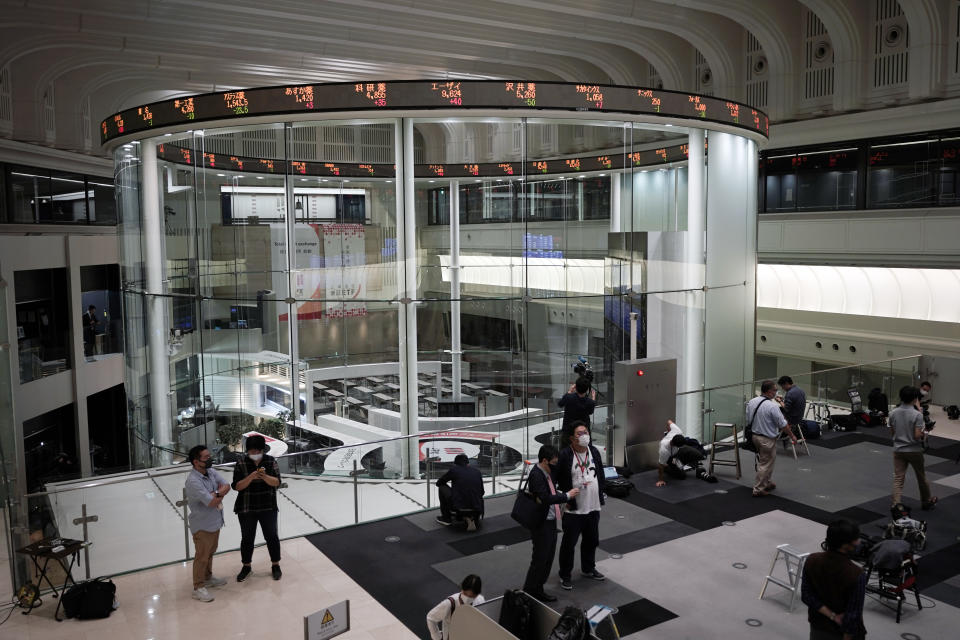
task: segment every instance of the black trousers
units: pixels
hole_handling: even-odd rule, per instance
[[[523,586],[523,590],[532,595],[537,595],[543,592],[543,588],[550,574],[556,549],[557,539],[556,520],[545,520],[538,528],[531,531],[531,539],[533,547],[530,565]]]
[[[559,574],[561,578],[571,578],[574,562],[574,550],[580,538],[580,561],[581,571],[588,573],[595,570],[595,553],[599,543],[599,511],[594,511],[588,514],[563,513],[563,535],[560,547],[559,558]]]
[[[441,517],[445,519],[452,519],[453,508],[452,507],[452,491],[450,487],[446,485],[439,485],[438,489]]]
[[[277,524],[278,511],[259,511],[238,514],[241,531],[241,541],[240,546],[242,564],[251,564],[258,522],[266,542],[271,562],[279,562],[281,558],[280,545]]]

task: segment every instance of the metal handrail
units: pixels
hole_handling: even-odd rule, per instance
[[[821,370],[798,373],[784,374],[791,377],[810,376],[837,371],[874,365],[885,364],[922,357],[920,353],[915,355],[905,356],[883,360],[867,362]],[[761,383],[767,379],[757,379],[759,380],[746,381],[735,383],[676,393],[678,396],[701,393],[715,390],[732,388]]]
[[[181,464],[162,467],[156,467],[126,472],[97,480],[56,488],[51,491],[44,491],[25,494],[25,498],[41,497],[74,491],[147,479],[187,473],[193,468]],[[401,441],[455,430],[469,430],[516,420],[529,420],[529,416],[519,417],[505,421],[492,421],[457,427],[450,427],[378,440],[372,440],[363,442],[289,453],[276,457],[280,459],[323,452],[332,452],[336,450]],[[564,412],[537,414],[537,417],[552,419],[562,416]],[[214,465],[214,468],[225,469],[233,467],[235,462]],[[597,405],[596,408],[605,408],[615,406],[612,404]],[[157,473],[157,469],[163,470]]]

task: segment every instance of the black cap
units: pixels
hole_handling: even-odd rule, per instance
[[[245,449],[247,451],[254,449],[261,451],[266,451],[266,445],[265,438],[261,435],[253,435],[246,438]]]

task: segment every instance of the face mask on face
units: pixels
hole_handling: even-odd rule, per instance
[[[920,392],[923,397],[927,396],[929,393],[929,391],[927,390],[921,389]]]
[[[472,605],[475,601],[475,597],[471,597],[461,594],[460,598],[463,603],[464,604],[468,605]]]
[[[248,454],[249,458],[256,463],[259,463],[263,457],[262,453],[258,454]]]
[[[209,469],[213,466],[213,462],[212,458],[202,462],[205,469]]]
[[[578,442],[580,446],[585,447],[590,444],[590,436],[587,434],[583,434],[578,437]]]

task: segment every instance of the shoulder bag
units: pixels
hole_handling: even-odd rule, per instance
[[[544,519],[544,511],[542,506],[538,501],[536,497],[528,491],[529,481],[529,475],[526,474],[526,467],[524,467],[514,504],[511,513],[511,517],[521,525],[526,528],[531,530],[536,528],[541,525]],[[526,486],[524,483],[524,477],[526,477]]]
[[[752,439],[753,435],[752,425],[761,406],[766,401],[770,398],[764,398],[757,406],[753,415],[744,430],[744,441],[742,447],[744,450],[756,453],[757,451]]]

